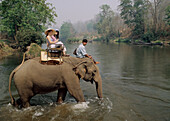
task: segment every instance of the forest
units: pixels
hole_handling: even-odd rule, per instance
[[[57,15],[55,9],[51,3],[47,3],[46,0],[2,0],[0,3],[0,43],[2,49],[3,47],[2,41],[3,42],[4,42],[13,48],[20,48],[21,50],[25,50],[27,46],[28,46],[32,43],[42,44],[44,42],[45,38],[44,34],[45,29],[53,23],[55,23],[55,17],[57,17]]]
[[[84,22],[70,23],[72,22],[64,22],[62,26],[61,27],[61,31],[63,40],[72,41],[78,42],[76,41],[83,38],[87,38],[91,40],[98,41],[106,42],[115,41],[120,42],[143,43],[149,43],[153,42],[158,43],[169,43],[170,37],[170,1],[166,0],[120,0],[120,4],[118,7],[118,11],[120,12],[114,12],[110,6],[106,4],[101,6],[100,7],[100,12],[92,19],[88,21]]]
[[[101,6],[99,13],[90,20],[84,22],[80,21],[76,23],[71,23],[70,21],[66,21],[61,25],[60,30],[61,35],[60,38],[62,41],[69,42],[78,42],[84,38],[86,38],[91,41],[112,42],[119,42],[142,43],[161,43],[170,44],[170,1],[168,0],[120,0],[120,4],[117,12],[113,11],[109,5],[105,4]],[[20,48],[24,50],[28,46],[32,43],[36,43],[41,44],[45,41],[45,35],[43,34],[46,29],[53,24],[53,26],[56,22],[55,19],[57,15],[55,8],[51,3],[46,2],[46,0],[2,0],[0,3],[0,42],[4,41],[9,44],[12,48]]]

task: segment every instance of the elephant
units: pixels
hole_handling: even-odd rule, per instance
[[[24,61],[24,58],[21,64],[15,69],[11,72],[9,79],[9,91],[11,100],[11,104],[15,106],[20,106],[25,108],[30,106],[30,99],[37,94],[45,94],[54,91],[58,90],[57,101],[57,103],[62,103],[65,99],[67,92],[67,91],[74,97],[77,102],[85,102],[84,96],[82,91],[80,87],[80,79],[83,79],[84,81],[91,82],[91,83],[95,82],[97,95],[100,99],[103,98],[102,89],[102,79],[100,74],[99,69],[94,63],[92,59],[86,58],[78,58],[70,56],[68,57],[63,57],[63,63],[60,65],[44,65],[39,62],[40,58],[38,57]],[[11,82],[14,77],[14,83],[20,98],[19,98],[16,102],[11,93]]]

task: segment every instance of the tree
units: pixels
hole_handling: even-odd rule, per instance
[[[75,31],[71,22],[64,22],[61,27],[60,30],[61,36],[61,40],[66,41],[70,38],[74,37],[75,33]]]
[[[89,33],[93,33],[93,35],[96,31],[95,32],[94,27],[95,21],[91,20],[86,23],[87,30]]]
[[[16,37],[17,33],[23,31],[23,30],[27,30],[37,32],[43,32],[44,30],[45,24],[54,22],[54,18],[58,16],[54,10],[56,9],[53,6],[52,8],[52,4],[46,2],[46,0],[2,0],[2,2],[0,4],[0,31],[3,32],[8,33],[9,36],[13,37],[13,38],[19,45],[19,41]]]
[[[144,35],[145,29],[145,20],[144,16],[146,13],[145,9],[146,10],[145,2],[142,0],[136,0],[134,1],[133,12],[133,16],[132,20],[133,18],[132,22],[134,25],[133,32],[132,36],[133,34],[133,37],[140,38]]]
[[[121,0],[120,9],[121,7],[121,14],[120,14],[126,25],[127,24],[132,30],[132,37],[137,38],[141,38],[143,35],[145,31],[145,16],[144,16],[146,13],[146,6],[144,0],[134,0],[132,3],[132,0]]]
[[[125,24],[126,24],[130,27],[134,26],[133,25],[132,23],[133,15],[133,8],[132,1],[130,0],[121,0],[120,3],[119,8],[120,6],[121,13],[120,14],[122,18],[123,19]]]
[[[99,19],[97,23],[96,28],[98,32],[98,34],[102,35],[105,39],[107,41],[109,41],[110,38],[113,37],[113,33],[112,29],[113,31],[113,26],[112,21],[114,16],[114,12],[112,10],[109,5],[105,4],[106,5],[102,5],[101,8],[100,6],[101,12],[97,15]]]
[[[165,9],[170,2],[167,1],[169,0],[145,0],[148,6],[149,13],[152,15],[148,17],[152,18],[152,21],[150,22],[152,26],[153,31],[155,35],[159,33],[159,30],[160,32],[163,26],[164,26],[164,22],[163,21],[165,13]]]
[[[166,18],[165,16],[165,20],[169,26],[170,24],[170,5],[166,8],[165,12]]]

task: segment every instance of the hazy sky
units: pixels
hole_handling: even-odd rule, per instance
[[[92,19],[95,15],[99,13],[100,10],[99,7],[100,6],[104,4],[108,4],[113,9],[111,10],[117,11],[117,7],[119,4],[119,0],[47,0],[47,2],[49,2],[53,4],[56,8],[56,12],[58,16],[56,19],[57,25],[58,26],[60,26],[63,22],[64,21],[72,21],[70,22],[75,23],[79,21],[84,21]]]

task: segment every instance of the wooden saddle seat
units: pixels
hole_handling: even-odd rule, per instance
[[[62,58],[63,52],[64,47],[63,46],[62,44],[55,44],[55,48],[51,48],[49,47],[45,50],[47,51],[41,51],[41,62],[40,60],[41,64],[51,65],[62,64],[63,60]]]
[[[64,48],[62,44],[54,44],[53,46],[49,46],[47,49],[48,52],[58,52],[58,53],[63,51]]]

